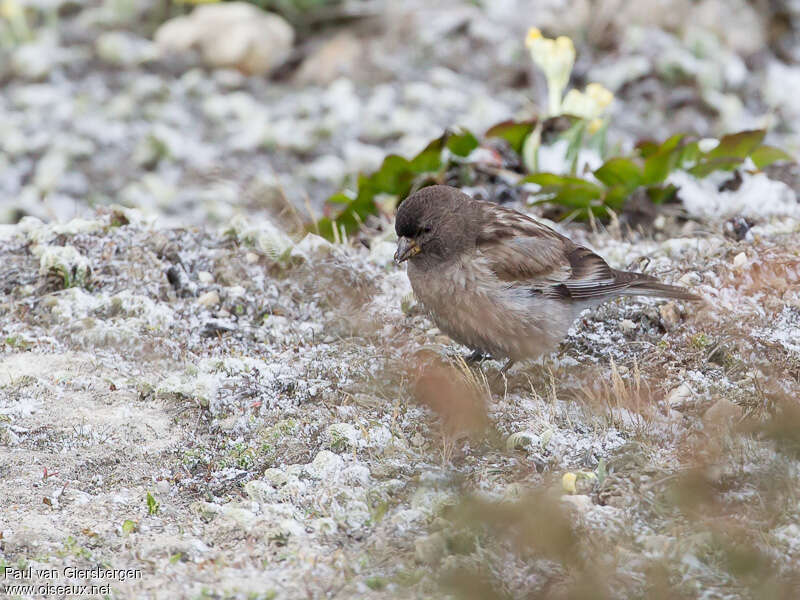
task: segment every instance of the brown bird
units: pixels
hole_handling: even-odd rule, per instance
[[[489,355],[496,359],[508,358],[503,373],[516,361],[534,358],[553,351],[566,335],[571,324],[582,311],[618,296],[653,296],[695,301],[701,298],[682,288],[661,283],[649,275],[613,269],[597,254],[522,213],[492,203],[477,201],[453,187],[439,185],[424,188],[407,198],[398,209],[395,226],[399,241],[394,259],[398,264],[408,260],[408,276],[415,295],[424,306],[440,330],[457,342],[473,350],[472,361]]]

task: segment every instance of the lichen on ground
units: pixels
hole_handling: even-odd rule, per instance
[[[447,127],[465,125],[478,132],[527,106],[536,79],[520,56],[525,29],[532,25],[585,40],[575,79],[600,81],[616,93],[611,144],[627,149],[635,139],[689,130],[703,136],[764,125],[762,111],[776,121],[769,142],[797,152],[797,70],[769,53],[765,31],[786,31],[789,6],[770,23],[747,2],[655,2],[645,16],[630,2],[622,10],[587,12],[585,2],[538,2],[535,24],[518,19],[526,3],[391,3],[384,17],[356,30],[361,55],[381,58],[367,69],[312,86],[151,61],[146,28],[119,3],[63,3],[58,19],[42,24],[60,33],[24,43],[13,61],[0,61],[0,138],[0,306],[0,567],[141,569],[142,577],[111,581],[114,598],[798,598],[800,491],[800,231],[797,169],[709,177],[675,176],[681,199],[638,228],[618,222],[552,225],[622,268],[639,269],[702,294],[703,304],[643,299],[615,300],[580,316],[557,353],[499,376],[500,363],[466,366],[457,347],[434,327],[413,298],[405,272],[391,262],[395,242],[390,219],[377,218],[344,245],[297,233],[337,187],[374,168],[390,152],[412,155]],[[507,204],[543,216],[507,185]],[[775,53],[797,52],[797,34],[771,47]],[[466,191],[489,198],[493,193],[476,180]],[[138,52],[110,58],[125,43]],[[561,152],[540,157],[563,166]],[[674,20],[692,10],[691,27]]]

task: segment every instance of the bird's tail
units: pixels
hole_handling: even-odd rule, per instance
[[[629,285],[619,292],[621,295],[630,296],[645,296],[669,298],[690,301],[699,301],[703,298],[681,287],[662,283],[650,276],[639,273],[631,273],[629,272],[625,275],[633,276],[632,280]]]

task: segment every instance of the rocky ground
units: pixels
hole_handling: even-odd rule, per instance
[[[392,264],[391,224],[347,246],[287,233],[277,225],[276,205],[319,214],[326,195],[391,152],[412,153],[453,124],[481,129],[530,109],[538,85],[521,44],[527,26],[540,25],[580,41],[575,83],[600,79],[616,93],[612,142],[628,148],[637,137],[692,130],[704,136],[772,123],[771,142],[797,153],[797,45],[790,25],[775,38],[777,12],[712,3],[654,3],[646,13],[613,1],[590,13],[586,2],[370,6],[370,16],[307,34],[297,27],[296,66],[267,79],[227,70],[208,71],[185,57],[158,56],[150,43],[156,24],[125,3],[43,4],[41,29],[27,46],[2,45],[0,133],[0,291],[0,567],[140,569],[139,576],[88,579],[111,583],[113,598],[523,598],[794,598],[800,583],[800,442],[800,211],[793,176],[745,174],[738,189],[723,189],[729,175],[700,181],[677,175],[683,204],[636,232],[618,225],[564,225],[563,232],[597,250],[616,267],[634,267],[692,288],[706,299],[700,306],[651,299],[615,301],[581,317],[558,352],[537,364],[517,365],[504,379],[493,361],[473,369],[418,309],[403,270]],[[322,48],[334,39],[358,49],[329,81]],[[780,23],[794,24],[798,7],[785,2]],[[7,575],[0,590],[25,580]]]

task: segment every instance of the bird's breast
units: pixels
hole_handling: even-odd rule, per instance
[[[571,311],[561,302],[545,298],[524,288],[499,281],[487,266],[477,260],[443,265],[439,268],[421,268],[413,263],[408,266],[408,275],[415,295],[429,313],[439,329],[460,344],[492,354],[495,358],[510,357],[519,360],[535,357],[553,350],[565,335],[572,320]]]

